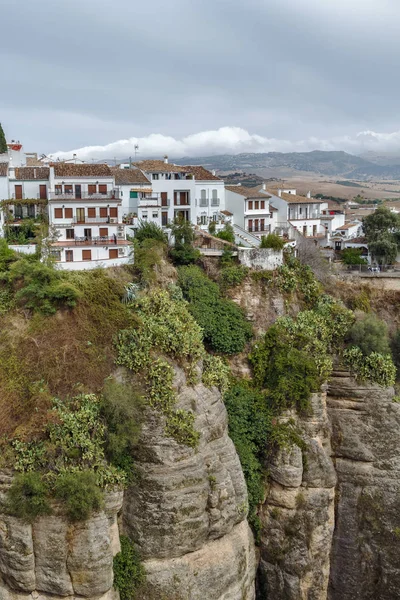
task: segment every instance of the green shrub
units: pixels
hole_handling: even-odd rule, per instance
[[[242,265],[231,265],[233,266],[228,266],[222,269],[220,273],[219,280],[220,285],[224,288],[234,287],[240,285],[246,277],[248,273],[248,268]]]
[[[373,352],[367,356],[364,355],[360,348],[354,346],[344,351],[343,356],[345,365],[350,369],[357,379],[369,381],[384,387],[394,386],[396,378],[396,368],[390,356],[391,355],[383,355],[376,352]]]
[[[371,306],[369,294],[365,288],[361,292],[350,299],[349,304],[352,310],[356,311],[357,310],[367,313],[371,312]]]
[[[145,570],[141,563],[139,554],[135,547],[134,543],[126,536],[121,536],[120,540],[121,546],[121,550],[114,558],[113,564],[114,574],[114,586],[119,592],[120,596],[120,600],[134,600],[136,596],[136,589],[145,582]]]
[[[266,236],[262,236],[261,241],[260,248],[264,248],[268,249],[269,248],[278,251],[283,249],[285,245],[285,240],[276,234],[271,233]]]
[[[117,364],[122,365],[134,372],[142,374],[146,390],[145,398],[147,403],[166,417],[166,433],[174,438],[177,442],[193,447],[198,444],[199,434],[194,429],[194,416],[191,412],[175,409],[176,398],[173,386],[174,370],[167,360],[159,356],[161,354],[169,356],[181,363],[187,370],[189,381],[193,380],[196,363],[203,357],[204,352],[201,329],[188,312],[188,304],[184,301],[173,301],[167,291],[157,290],[139,299],[134,306],[139,321],[138,327],[121,331],[116,342],[118,354]]]
[[[166,244],[152,238],[145,238],[140,243],[135,241],[134,245],[135,261],[133,267],[134,272],[138,277],[142,285],[148,285],[155,282],[156,278],[156,269],[161,263],[166,254]]]
[[[203,367],[202,382],[208,387],[216,386],[221,392],[223,394],[228,390],[230,383],[230,368],[220,357],[208,354],[205,354],[203,361]]]
[[[32,522],[38,516],[51,514],[51,509],[48,499],[48,490],[39,473],[33,472],[29,472],[16,475],[7,493],[6,502],[6,509],[8,513],[25,521]]]
[[[368,263],[366,259],[362,257],[362,250],[355,248],[346,248],[341,252],[341,256],[342,262],[346,265],[364,265]]]
[[[196,266],[179,268],[178,282],[182,289],[185,298],[189,303],[189,309],[194,318],[203,330],[205,343],[216,352],[228,354],[234,354],[242,351],[252,334],[252,328],[241,309],[233,301],[223,298],[218,285],[213,282]]]
[[[82,471],[84,472],[63,473],[58,476],[55,482],[54,489],[55,497],[63,501],[68,518],[72,521],[78,521],[87,520],[93,512],[101,509],[103,505],[104,501],[102,492],[96,482],[96,477],[94,473],[90,471]]]
[[[347,340],[350,344],[359,347],[364,355],[366,356],[374,352],[385,355],[390,353],[388,330],[386,323],[380,320],[374,314],[368,314],[360,320],[356,321],[348,333]]]
[[[105,443],[105,456],[112,464],[124,470],[128,476],[132,477],[133,469],[133,463],[132,452],[139,439],[141,428],[141,424],[143,417],[143,398],[141,392],[134,387],[133,383],[128,384],[120,383],[109,377],[105,383],[102,394],[101,409],[101,413],[106,422]]]
[[[211,220],[208,226],[208,230],[211,235],[214,235],[216,231],[216,222]]]
[[[221,268],[229,267],[234,265],[233,250],[233,248],[229,246],[225,246],[219,260],[219,264]]]
[[[235,236],[233,228],[231,224],[227,223],[224,228],[223,230],[219,231],[216,235],[218,238],[231,243],[234,244],[235,242]]]
[[[174,244],[170,251],[170,255],[174,263],[178,265],[187,265],[196,262],[200,257],[200,251],[192,246],[195,238],[194,227],[190,222],[182,218],[177,218],[171,228],[172,233],[174,240]]]
[[[150,239],[164,244],[168,244],[168,237],[161,227],[159,227],[156,223],[152,222],[141,221],[136,231],[135,235],[135,239],[139,244],[145,240]]]

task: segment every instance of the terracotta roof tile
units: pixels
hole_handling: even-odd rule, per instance
[[[292,194],[282,192],[280,197],[289,203],[294,204],[321,204],[324,202],[323,201],[313,198],[306,198],[308,197]],[[273,194],[278,197],[278,192],[274,191],[269,192]]]
[[[193,166],[189,165],[184,167],[190,173],[192,173],[196,181],[222,181],[221,179],[208,170],[201,166]]]
[[[8,173],[8,163],[6,162],[0,162],[0,177],[6,177]]]
[[[234,186],[225,186],[225,189],[243,196],[246,198],[260,198],[264,200],[269,198],[269,196],[260,192],[256,192],[254,188],[247,188],[243,186],[238,186],[232,185]]]
[[[140,184],[142,183],[147,185],[151,183],[150,181],[141,170],[135,167],[128,169],[122,169],[114,166],[111,170],[115,178],[116,185],[121,185]]]
[[[49,167],[20,167],[15,169],[15,176],[16,180],[49,180]]]
[[[175,165],[172,163],[166,163],[162,160],[145,160],[134,163],[134,167],[135,166],[142,170],[149,172],[175,172],[179,173],[188,172],[187,168],[182,166]]]
[[[223,210],[219,212],[222,212],[220,213],[226,216],[233,216],[233,213],[227,210]]]
[[[113,177],[113,174],[110,168],[107,164],[78,164],[58,162],[50,165],[54,167],[54,172],[56,177]]]

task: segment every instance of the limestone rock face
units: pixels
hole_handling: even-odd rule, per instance
[[[331,579],[329,593],[330,600],[392,600],[400,596],[400,405],[393,401],[394,390],[359,384],[342,371],[333,374],[329,384],[328,409],[332,425],[333,436],[332,441],[338,478],[336,523],[332,551]]]
[[[181,599],[238,600],[252,600],[254,596],[255,561],[252,535],[246,521],[247,507],[247,491],[241,466],[233,444],[227,434],[227,413],[217,388],[210,390],[200,383],[193,388],[187,387],[184,372],[176,367],[175,385],[178,395],[178,407],[194,411],[196,417],[195,428],[201,435],[198,449],[194,450],[165,437],[163,420],[156,412],[149,413],[143,428],[135,463],[138,470],[139,484],[135,484],[125,493],[122,522],[124,531],[136,541],[148,573],[148,584],[142,597],[169,600]]]
[[[286,415],[295,418],[305,444],[303,452],[297,445],[281,452],[267,465],[270,476],[270,484],[265,502],[260,515],[262,528],[261,535],[261,552],[258,582],[258,600],[326,600],[329,579],[330,555],[334,523],[334,503],[336,476],[331,457],[330,439],[326,403],[326,390],[312,396],[312,412],[309,417],[300,418],[294,415]]]
[[[37,518],[33,524],[27,524],[16,518],[0,514],[0,600],[40,600],[49,597],[53,600],[82,598],[112,600],[116,597],[113,588],[113,555],[120,550],[114,539],[117,513],[122,506],[122,492],[106,494],[105,509],[83,523],[72,524],[67,522],[63,516],[57,513],[57,506],[53,515]],[[0,475],[0,488],[3,496],[12,479],[5,474]]]

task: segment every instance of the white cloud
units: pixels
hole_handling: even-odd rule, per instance
[[[313,137],[303,140],[294,141],[282,139],[269,138],[255,134],[251,134],[244,129],[237,127],[222,127],[217,130],[204,131],[178,139],[160,134],[151,134],[145,137],[122,139],[103,146],[88,146],[67,151],[58,151],[51,156],[55,159],[61,159],[71,158],[74,153],[82,160],[120,159],[135,155],[135,146],[139,145],[139,156],[146,157],[162,157],[166,154],[172,158],[180,158],[186,156],[203,156],[227,153],[232,154],[276,151],[281,152],[301,152],[319,149],[324,150],[343,150],[355,154],[370,150],[381,152],[400,152],[400,131],[389,133],[379,133],[371,131],[362,131],[353,136],[341,136],[325,139]]]

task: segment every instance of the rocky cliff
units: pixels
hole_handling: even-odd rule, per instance
[[[187,387],[184,372],[176,367],[175,385],[178,395],[178,407],[193,410],[196,416],[195,428],[201,433],[199,446],[195,451],[164,436],[164,420],[155,412],[149,410],[136,456],[137,482],[124,493],[107,493],[104,510],[83,523],[69,524],[54,505],[54,515],[37,518],[32,525],[10,516],[0,515],[0,600],[76,600],[85,598],[89,600],[116,600],[118,595],[113,588],[113,557],[119,550],[119,537],[121,533],[129,534],[136,541],[142,555],[147,574],[147,585],[138,593],[138,600],[254,600],[255,552],[252,534],[246,520],[247,508],[247,491],[238,456],[227,432],[227,414],[219,392],[216,388],[210,390],[201,383],[194,387]],[[2,497],[11,483],[11,474],[3,473],[0,480]]]
[[[331,457],[330,439],[326,405],[326,390],[321,393],[313,395],[311,401],[312,411],[309,416],[296,419],[304,441],[303,451],[296,445],[279,453],[266,466],[270,475],[270,482],[265,503],[261,512],[262,531],[261,536],[261,556],[258,583],[258,600],[274,599],[297,600],[303,599],[326,600],[328,587],[331,545],[334,525],[334,503],[336,476]]]
[[[332,426],[333,455],[338,479],[336,494],[336,523],[331,555],[330,600],[392,600],[400,597],[400,404],[393,402],[393,390],[359,384],[345,372],[335,372],[329,383],[328,411]]]

